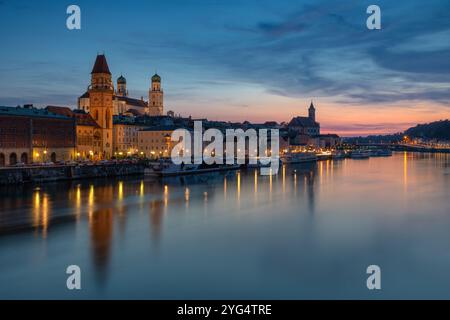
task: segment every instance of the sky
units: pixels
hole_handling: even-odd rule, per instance
[[[60,105],[76,107],[78,97],[85,92],[90,80],[90,73],[97,53],[105,53],[114,80],[122,74],[126,77],[129,96],[147,99],[151,76],[157,72],[161,77],[166,109],[182,115],[214,120],[262,122],[271,120],[288,122],[293,116],[306,115],[310,100],[315,102],[317,119],[323,133],[337,133],[344,136],[396,133],[416,124],[450,118],[450,0],[422,0],[397,1],[334,0],[208,0],[84,1],[42,0],[38,1],[0,0],[0,27],[2,39],[0,54],[0,105],[14,106],[32,102],[35,106]],[[81,8],[81,30],[68,30],[66,26],[66,9],[73,3]],[[368,30],[366,8],[374,3],[381,8],[381,30]]]

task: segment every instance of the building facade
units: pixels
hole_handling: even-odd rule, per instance
[[[138,131],[138,148],[146,157],[151,158],[166,158],[171,156],[171,151],[175,143],[171,141],[171,133],[178,128],[174,126],[154,126]]]
[[[138,132],[146,127],[145,125],[141,125],[135,122],[135,117],[119,116],[114,116],[113,135],[113,148],[114,156],[118,157],[122,156],[139,155],[143,155],[139,149],[138,138]]]
[[[76,136],[74,119],[69,117],[54,114],[44,109],[37,109],[30,106],[25,107],[0,107],[0,166],[33,163],[66,161],[74,159],[75,154]]]
[[[101,154],[101,128],[94,120],[91,115],[81,110],[72,110],[68,107],[54,106],[47,106],[46,110],[52,113],[73,118],[76,123],[76,142],[75,159],[77,160],[96,159],[96,155]]]

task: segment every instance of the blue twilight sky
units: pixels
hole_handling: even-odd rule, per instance
[[[83,1],[41,1],[0,0],[2,47],[0,51],[0,104],[13,106],[26,103],[76,106],[77,97],[83,93],[89,83],[91,69],[97,53],[105,53],[115,80],[122,73],[127,79],[128,90],[133,97],[147,97],[150,77],[156,70],[162,77],[166,108],[186,116],[205,117],[212,119],[261,121],[267,120],[289,121],[292,116],[305,114],[311,98],[315,101],[319,120],[325,132],[336,132],[344,135],[395,132],[417,123],[449,118],[450,111],[450,0],[373,1],[353,0],[330,1],[314,0],[281,1],[245,0]],[[72,3],[81,7],[82,30],[72,32],[66,28],[66,9]],[[380,5],[382,14],[382,30],[370,31],[366,28],[367,8],[371,4]]]

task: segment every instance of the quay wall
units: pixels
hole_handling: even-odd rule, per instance
[[[16,167],[0,168],[0,185],[30,183],[35,183],[68,180],[104,177],[110,177],[132,175],[144,174],[145,165],[141,164],[108,164],[106,165],[85,165],[81,166],[75,165],[39,167]]]

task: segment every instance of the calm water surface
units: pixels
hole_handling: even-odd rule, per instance
[[[393,157],[321,162],[316,164],[287,166],[275,177],[261,176],[254,170],[160,180],[137,177],[122,179],[69,182],[0,189],[0,298],[123,298],[164,299],[269,298],[273,299],[332,298],[450,298],[450,156],[446,155],[396,153]],[[382,291],[373,292],[366,289],[366,267],[373,263],[382,268]],[[80,265],[82,272],[82,291],[66,290],[66,267],[73,264]]]

